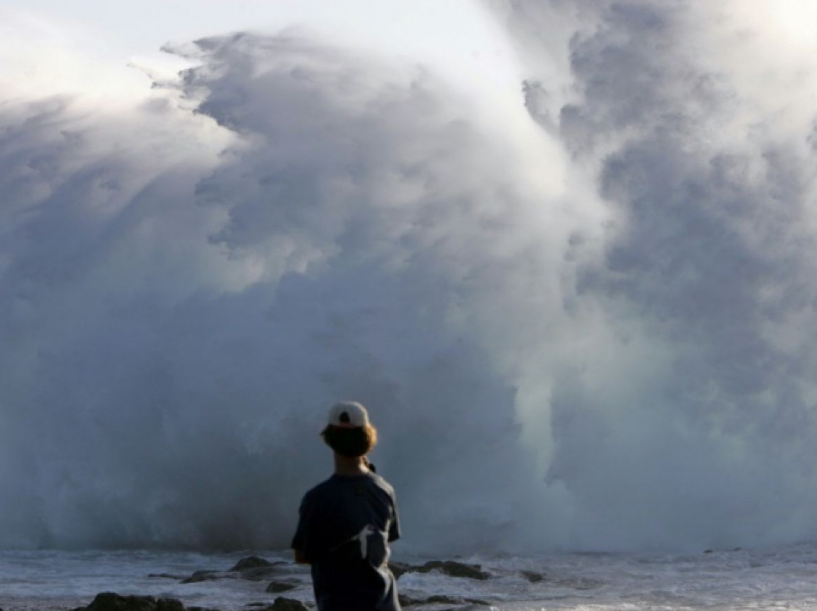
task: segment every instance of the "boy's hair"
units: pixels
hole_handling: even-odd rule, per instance
[[[329,425],[320,433],[324,440],[331,449],[339,454],[348,457],[358,457],[368,455],[377,443],[377,431],[372,425],[367,423],[364,427],[344,428],[332,425]]]

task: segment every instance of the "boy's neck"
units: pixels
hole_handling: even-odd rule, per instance
[[[349,457],[334,453],[335,470],[335,474],[343,476],[348,476],[363,475],[369,473],[369,471],[365,457]]]

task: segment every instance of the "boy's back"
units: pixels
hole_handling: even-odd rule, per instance
[[[299,528],[293,541],[293,548],[301,550],[312,565],[312,575],[316,599],[320,609],[330,611],[375,609],[379,611],[394,611],[399,609],[394,579],[388,568],[389,548],[388,543],[399,538],[399,525],[393,489],[384,479],[372,473],[350,476],[334,475],[308,492],[301,503]]]

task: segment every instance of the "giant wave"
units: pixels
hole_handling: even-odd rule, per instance
[[[237,34],[204,39],[178,50],[197,64],[123,109],[109,110],[64,95],[0,105],[0,545],[4,547],[285,547],[301,494],[330,468],[318,435],[328,404],[351,397],[368,405],[382,438],[373,460],[397,487],[409,546],[420,551],[683,548],[784,543],[816,536],[815,353],[815,113],[807,103],[817,79],[801,55],[764,52],[782,36],[779,22],[757,21],[735,1],[716,9],[701,2],[516,2],[492,6],[515,40],[530,78],[520,85],[519,105],[490,120],[430,69],[369,58],[302,34]]]

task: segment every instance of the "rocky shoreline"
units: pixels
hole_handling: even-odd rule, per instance
[[[160,579],[171,579],[183,584],[230,579],[237,579],[268,583],[265,592],[276,595],[285,593],[306,585],[308,578],[303,566],[292,562],[272,561],[256,556],[250,556],[240,560],[227,570],[215,569],[198,570],[188,576],[159,573],[152,574],[148,577]],[[78,607],[72,611],[219,611],[205,607],[185,606],[179,599],[148,596],[125,596],[112,592],[104,592],[97,595],[91,603],[84,607]],[[490,580],[493,576],[477,564],[470,564],[452,560],[434,560],[418,565],[396,562],[389,563],[390,569],[398,580],[407,573],[425,573],[436,572],[453,578],[480,581]],[[426,598],[415,598],[401,593],[400,600],[402,607],[424,611],[463,611],[489,608],[491,602],[475,598],[443,595],[432,595]],[[283,596],[277,596],[270,602],[252,603],[246,607],[255,611],[311,611],[315,604]],[[531,583],[537,583],[545,579],[545,574],[522,570],[519,575]]]

